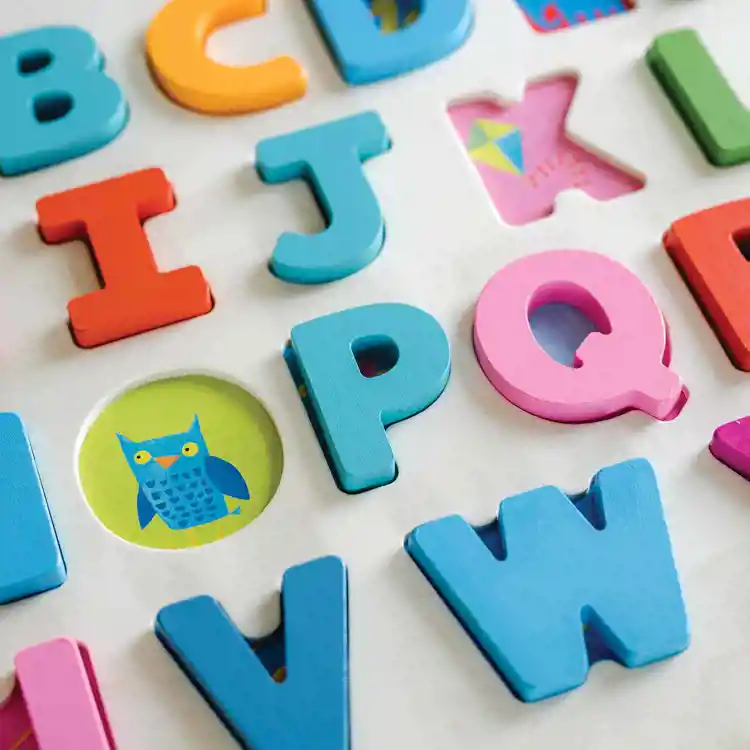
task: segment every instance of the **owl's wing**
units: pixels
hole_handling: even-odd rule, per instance
[[[216,488],[222,493],[234,498],[246,500],[250,498],[249,490],[245,481],[238,469],[231,464],[224,460],[215,456],[208,456],[205,465],[208,476]]]
[[[143,529],[148,525],[155,515],[155,509],[148,501],[142,488],[139,488],[137,500],[137,511],[140,528]]]

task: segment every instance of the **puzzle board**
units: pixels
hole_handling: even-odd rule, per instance
[[[744,692],[750,657],[747,647],[750,500],[747,483],[711,458],[706,447],[716,426],[750,413],[746,374],[734,369],[659,242],[671,222],[691,212],[747,195],[748,165],[720,170],[709,165],[643,62],[645,53],[657,33],[695,27],[742,100],[750,103],[745,24],[750,11],[742,0],[644,0],[631,12],[551,33],[535,33],[512,0],[474,0],[476,24],[469,41],[453,55],[421,71],[370,86],[345,86],[302,0],[271,0],[267,16],[225,28],[212,37],[208,51],[221,63],[248,64],[280,54],[292,54],[309,73],[308,95],[293,104],[253,115],[214,117],[192,113],[170,102],[149,77],[143,49],[145,32],[159,1],[25,0],[2,9],[2,34],[49,24],[77,24],[95,36],[131,106],[131,120],[119,139],[86,157],[0,182],[1,406],[24,417],[66,558],[70,578],[61,589],[0,609],[1,670],[10,674],[14,654],[22,648],[65,634],[89,645],[120,748],[236,748],[235,741],[153,635],[153,620],[161,606],[202,593],[218,598],[245,633],[262,634],[278,625],[280,577],[288,567],[329,553],[340,556],[349,568],[352,741],[353,748],[582,748],[745,748],[750,736]],[[692,646],[678,658],[637,671],[598,663],[581,689],[532,706],[514,698],[403,550],[403,537],[422,522],[458,512],[475,524],[490,521],[502,498],[546,484],[581,492],[599,468],[640,455],[652,461],[658,476],[692,631]],[[670,325],[674,367],[691,390],[688,404],[676,421],[658,422],[637,411],[604,422],[575,426],[549,423],[516,409],[493,389],[476,363],[471,332],[476,298],[492,274],[515,258],[555,248],[598,250],[623,263],[648,285]],[[270,504],[251,524],[219,541],[174,551],[128,544],[101,524],[82,497],[78,455],[86,428],[104,405],[133,385],[183,373],[218,376],[243,386],[265,406],[279,433],[284,467]],[[395,483],[353,497],[338,491],[281,355],[293,325],[368,302],[412,303],[437,317],[452,346],[452,375],[445,394],[426,412],[388,430],[400,469]],[[176,190],[176,210],[148,221],[147,232],[161,269],[200,265],[217,302],[209,315],[91,350],[78,349],[66,324],[68,300],[99,286],[84,244],[45,245],[35,227],[35,202],[42,196],[152,166],[162,168]],[[263,185],[254,169],[254,148],[263,139],[372,109],[381,115],[394,146],[364,167],[386,217],[386,245],[366,269],[338,283],[309,287],[286,284],[269,273],[267,260],[284,231],[317,232],[324,224],[305,184]],[[447,108],[478,96],[508,106],[523,100],[526,85],[562,75],[579,77],[567,122],[569,137],[644,187],[601,202],[578,188],[557,196],[551,216],[504,222],[461,142]]]

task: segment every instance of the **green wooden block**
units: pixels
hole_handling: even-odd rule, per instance
[[[646,62],[675,108],[680,114],[709,161],[716,166],[731,166],[750,161],[750,112],[744,107],[694,30],[685,29],[666,33],[656,37],[646,55]]]

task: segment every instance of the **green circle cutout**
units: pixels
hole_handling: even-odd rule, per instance
[[[160,549],[184,549],[204,545],[222,539],[244,528],[262,513],[278,489],[283,468],[283,451],[280,436],[269,413],[255,397],[239,386],[222,379],[201,375],[186,375],[155,380],[126,391],[104,407],[85,432],[78,456],[79,481],[85,498],[98,520],[117,537],[141,546]],[[250,499],[238,499],[245,486]]]

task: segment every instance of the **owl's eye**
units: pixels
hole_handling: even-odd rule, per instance
[[[198,453],[199,449],[197,444],[194,442],[189,442],[184,444],[182,448],[182,454],[189,457],[194,456]]]
[[[148,463],[152,457],[148,451],[142,450],[137,452],[134,456],[134,461],[138,464],[142,465]]]

